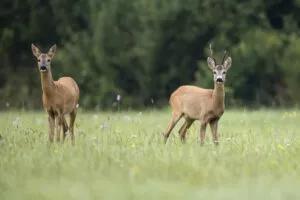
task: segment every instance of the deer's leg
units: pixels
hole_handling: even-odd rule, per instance
[[[182,125],[178,132],[179,134],[180,136],[187,123],[186,119],[183,125]]]
[[[66,137],[66,133],[68,130],[68,125],[66,121],[65,116],[63,116],[63,124],[62,122],[63,128],[63,141],[64,141]]]
[[[180,120],[183,115],[180,113],[173,113],[172,116],[172,118],[165,133],[163,134],[164,136],[164,142],[166,143],[169,136],[172,130],[175,126],[179,120]]]
[[[49,130],[49,140],[52,144],[53,142],[54,137],[55,125],[55,117],[52,113],[48,113]]]
[[[56,137],[56,141],[59,142],[60,142],[61,134],[61,129],[63,125],[63,116],[62,114],[58,114],[57,119],[57,124]]]
[[[212,134],[214,144],[217,145],[219,144],[218,137],[217,128],[218,130],[218,120],[216,120],[211,122],[210,121],[210,126]]]
[[[70,113],[70,130],[71,140],[73,145],[75,144],[75,140],[74,129],[74,124],[76,117],[77,112],[78,111],[74,110]]]
[[[200,128],[200,144],[203,145],[204,143],[206,129],[207,123],[201,123]]]
[[[187,118],[185,122],[182,127],[181,126],[180,133],[181,141],[184,142],[185,142],[186,134],[187,131],[190,127],[194,121],[194,120]]]

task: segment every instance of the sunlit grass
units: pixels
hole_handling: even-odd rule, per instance
[[[210,129],[207,129],[207,139],[203,148],[198,144],[199,126],[196,122],[189,130],[186,144],[181,144],[178,134],[179,124],[173,132],[167,145],[163,145],[161,134],[165,129],[170,117],[169,111],[127,112],[113,113],[89,113],[79,112],[76,124],[76,145],[72,146],[68,139],[64,145],[58,144],[48,145],[48,132],[47,117],[45,113],[25,112],[3,112],[0,116],[0,199],[172,199],[299,199],[300,171],[300,131],[300,112],[292,110],[281,110],[275,111],[269,110],[253,111],[234,110],[226,111],[220,122],[221,141],[219,147],[215,147],[211,141]]]

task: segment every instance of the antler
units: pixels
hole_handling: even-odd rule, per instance
[[[228,54],[227,50],[224,50],[224,55],[222,60],[222,64],[224,64],[225,59]]]
[[[212,44],[211,43],[209,44],[210,56],[215,62],[216,63],[215,57],[214,59],[213,57],[213,53]]]
[[[210,56],[213,57],[213,55],[212,44],[210,42],[209,48],[210,52]]]

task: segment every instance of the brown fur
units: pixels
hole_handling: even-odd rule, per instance
[[[204,144],[205,135],[207,123],[211,128],[214,143],[217,145],[218,143],[218,135],[217,131],[218,127],[218,122],[224,112],[225,107],[224,102],[225,95],[224,88],[225,74],[228,69],[231,65],[231,58],[229,57],[222,65],[215,65],[215,60],[208,58],[208,64],[212,70],[219,70],[219,74],[223,74],[223,82],[219,83],[216,79],[220,76],[215,75],[214,79],[215,79],[214,89],[204,89],[199,87],[188,85],[182,86],[180,87],[172,93],[169,102],[171,106],[172,112],[172,117],[167,129],[164,134],[165,142],[166,142],[172,130],[180,119],[183,117],[185,121],[179,131],[180,136],[182,141],[185,142],[186,133],[189,128],[195,120],[199,120],[201,125],[200,126],[200,140],[201,144]],[[214,74],[217,74],[215,71]]]
[[[69,129],[64,115],[70,114],[70,132],[73,145],[75,143],[74,128],[74,124],[76,116],[79,98],[79,90],[78,86],[74,80],[70,77],[63,77],[56,81],[53,81],[50,65],[50,61],[47,71],[40,72],[42,89],[43,93],[42,98],[43,102],[43,106],[45,110],[48,114],[49,126],[49,141],[53,143],[55,129],[56,127],[56,139],[58,143],[61,138],[61,127],[63,131],[63,140],[65,139],[67,130]],[[39,67],[44,60],[50,60],[54,57],[55,49],[54,52],[49,51],[47,54],[41,54],[38,48],[32,45],[33,54],[37,57],[39,61],[38,63]]]

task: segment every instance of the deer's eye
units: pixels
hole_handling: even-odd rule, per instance
[[[224,76],[226,73],[227,72],[223,72]]]
[[[213,73],[214,74],[216,74],[215,70]]]
[[[39,62],[42,60],[38,59],[38,63]]]
[[[50,62],[50,59],[47,59],[47,62]]]

